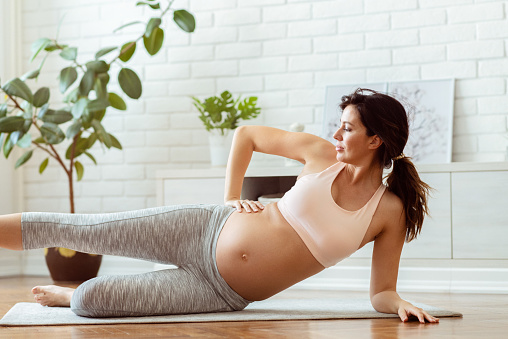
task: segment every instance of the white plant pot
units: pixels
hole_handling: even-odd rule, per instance
[[[224,136],[219,129],[212,129],[209,133],[209,138],[211,161],[211,167],[226,167],[228,159],[234,133],[234,130],[224,130]]]

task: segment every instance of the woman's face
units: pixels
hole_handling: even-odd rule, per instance
[[[367,136],[367,130],[361,121],[360,115],[355,106],[353,105],[348,105],[343,111],[340,121],[340,126],[333,136],[336,141],[336,149],[337,153],[336,158],[338,161],[355,164],[360,162],[366,158],[364,157],[373,151],[371,147],[374,136]]]

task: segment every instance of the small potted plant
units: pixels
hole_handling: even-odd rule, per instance
[[[257,117],[261,110],[257,105],[257,97],[252,96],[242,100],[240,96],[235,99],[229,91],[223,91],[219,97],[215,96],[207,98],[202,101],[196,97],[192,97],[194,105],[200,113],[199,118],[204,124],[207,131],[210,132],[209,138],[210,142],[211,162],[212,166],[216,167],[225,166],[227,162],[233,134],[238,125],[241,120],[249,120]]]

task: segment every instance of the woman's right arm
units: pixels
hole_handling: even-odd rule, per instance
[[[227,205],[232,206],[241,212],[242,206],[248,212],[255,211],[256,207],[262,208],[261,204],[251,201],[244,201],[240,200],[244,177],[252,157],[254,151],[293,159],[305,164],[311,161],[315,158],[323,158],[327,155],[334,157],[335,153],[333,145],[329,142],[321,138],[311,134],[298,132],[289,132],[275,128],[263,126],[252,126],[249,125],[236,128],[226,170],[226,179],[224,200]]]

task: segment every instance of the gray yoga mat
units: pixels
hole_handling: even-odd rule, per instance
[[[372,308],[369,299],[338,299],[328,298],[326,299],[269,299],[264,301],[252,303],[243,311],[178,315],[138,317],[108,318],[87,318],[78,316],[71,312],[69,308],[53,307],[44,307],[35,303],[17,303],[0,321],[0,326],[17,326],[102,324],[149,323],[198,322],[229,321],[256,321],[279,320],[304,320],[327,319],[393,318],[398,315],[379,313]],[[460,313],[445,310],[423,304],[414,304],[422,308],[432,315],[438,317],[462,317]]]

